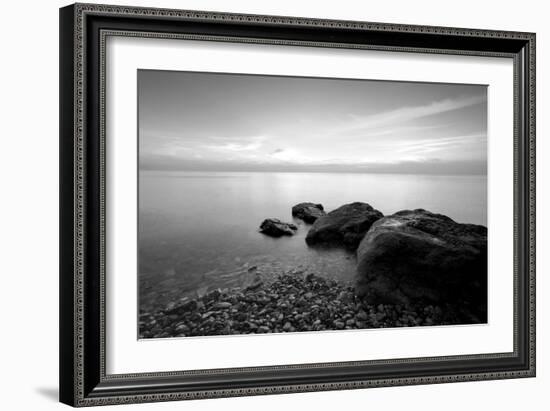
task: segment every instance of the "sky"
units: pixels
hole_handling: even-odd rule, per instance
[[[138,71],[139,168],[143,170],[249,171],[394,173],[421,174],[487,174],[487,86],[475,85],[314,78],[144,70]]]

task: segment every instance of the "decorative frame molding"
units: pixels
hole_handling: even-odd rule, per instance
[[[85,4],[77,4],[60,9],[60,202],[61,206],[60,333],[60,400],[73,406],[84,406],[312,391],[528,377],[535,376],[535,34],[530,33],[270,16]],[[514,58],[514,243],[514,352],[479,355],[242,368],[213,370],[111,375],[105,374],[105,53],[107,36],[146,37],[361,49]],[[325,41],[329,34],[341,41]],[[268,382],[259,382],[259,375]]]

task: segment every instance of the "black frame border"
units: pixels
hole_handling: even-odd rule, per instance
[[[60,10],[60,401],[75,406],[84,406],[311,391],[527,377],[535,377],[535,33],[529,33],[267,16],[85,4],[74,4]],[[120,375],[105,375],[105,359],[104,245],[105,223],[104,196],[104,137],[105,38],[111,35],[175,38],[325,47],[358,48],[394,51],[510,57],[514,59],[514,238],[515,305],[514,352],[479,355],[298,365]]]

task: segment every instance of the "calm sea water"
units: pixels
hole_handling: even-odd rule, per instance
[[[342,250],[309,248],[304,241],[309,226],[298,219],[293,222],[299,226],[296,236],[273,239],[258,232],[259,225],[266,218],[276,218],[292,223],[291,207],[300,202],[309,201],[323,204],[327,212],[347,203],[358,201],[367,202],[387,215],[403,209],[422,208],[447,215],[459,222],[487,225],[487,181],[485,176],[445,176],[377,174],[270,173],[228,172],[171,172],[141,171],[139,186],[139,277],[140,307],[145,310],[155,309],[181,297],[199,295],[213,288],[244,287],[260,278],[266,280],[288,270],[298,270],[348,282],[352,280],[355,268],[355,256]]]

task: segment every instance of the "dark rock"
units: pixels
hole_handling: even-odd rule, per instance
[[[359,202],[344,205],[330,212],[326,215],[317,219],[309,231],[306,237],[306,242],[310,245],[320,244],[334,246],[343,246],[355,250],[373,223],[383,217],[383,214],[368,204]]]
[[[373,224],[357,250],[358,262],[355,291],[358,295],[366,297],[370,304],[388,303],[407,304],[417,301],[424,301],[446,303],[458,303],[465,308],[476,312],[481,321],[486,317],[487,289],[487,228],[479,225],[457,223],[447,216],[432,213],[421,209],[411,211],[405,210],[384,218]]]
[[[305,203],[300,203],[292,207],[292,216],[302,220],[307,223],[311,224],[315,222],[319,218],[326,215],[322,205],[308,202],[303,202]]]
[[[277,219],[265,219],[260,226],[260,232],[267,235],[274,237],[280,237],[286,235],[290,236],[295,234],[297,227],[296,225],[289,223],[284,223]]]

